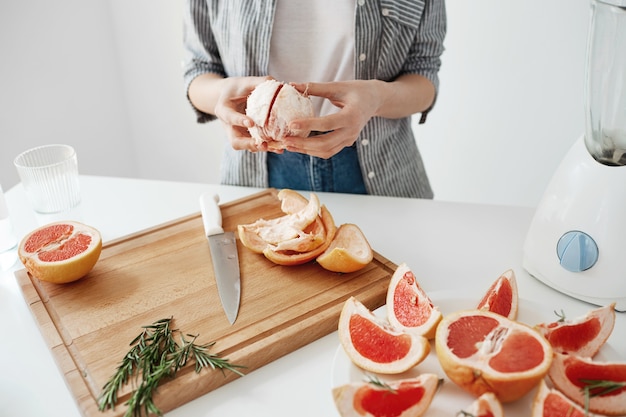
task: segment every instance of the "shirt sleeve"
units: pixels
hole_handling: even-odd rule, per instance
[[[189,101],[188,89],[191,83],[197,76],[206,73],[215,73],[225,77],[225,73],[220,54],[213,33],[209,17],[209,12],[206,0],[186,0],[183,13],[183,44],[184,48],[183,73],[184,89]],[[199,124],[217,119],[215,116],[201,111],[194,107],[190,100],[189,102],[195,111]]]

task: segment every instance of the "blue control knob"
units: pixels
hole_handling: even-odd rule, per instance
[[[579,272],[587,270],[594,266],[598,259],[599,253],[598,246],[591,236],[581,231],[569,231],[562,235],[557,244],[557,254],[562,267],[571,272]]]

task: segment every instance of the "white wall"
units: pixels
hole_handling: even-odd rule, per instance
[[[39,1],[0,3],[0,181],[6,190],[18,181],[11,161],[19,151],[41,143],[64,142],[72,144],[78,149],[80,169],[83,173],[217,183],[220,155],[224,145],[220,124],[197,125],[183,94],[181,68],[182,0],[61,0],[53,2]],[[415,126],[437,199],[502,204],[535,205],[562,157],[584,128],[582,87],[589,7],[587,0],[530,0],[522,2],[504,2],[497,0],[447,0],[449,29],[441,74],[441,89],[437,104],[426,125]]]

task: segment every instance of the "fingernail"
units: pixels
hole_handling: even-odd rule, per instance
[[[249,128],[254,126],[254,123],[249,119],[243,119],[243,124],[244,126]]]

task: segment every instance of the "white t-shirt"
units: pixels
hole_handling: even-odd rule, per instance
[[[324,82],[354,79],[354,28],[355,0],[309,0],[303,1],[277,0],[270,45],[269,74],[278,80],[288,82]],[[328,100],[312,97],[316,115],[325,115],[338,110]]]

